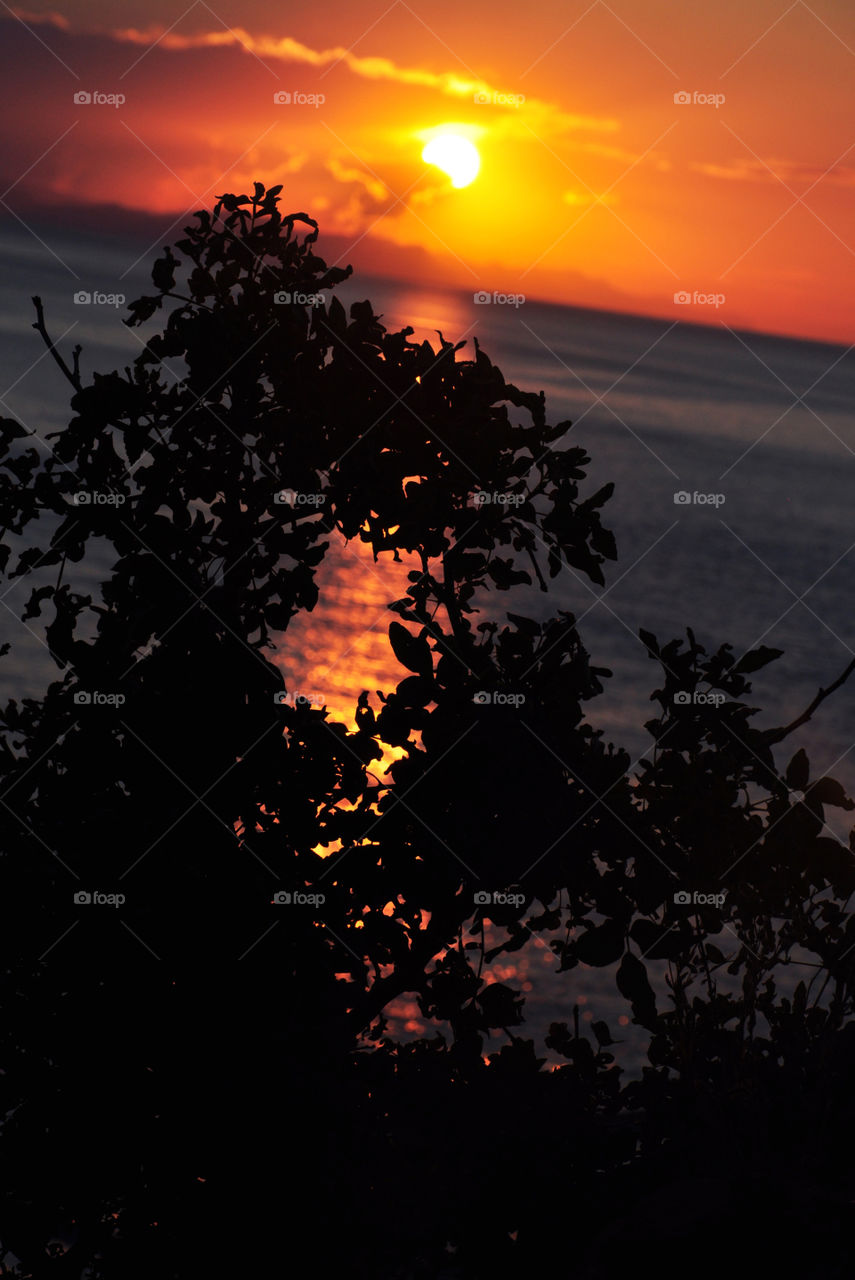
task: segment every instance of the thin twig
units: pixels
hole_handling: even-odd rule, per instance
[[[804,712],[785,727],[765,731],[762,736],[767,745],[779,742],[803,724],[810,720],[813,714],[825,699],[846,681],[855,668],[855,659],[853,659],[839,677],[826,689],[820,688],[816,696]]]
[[[79,363],[80,347],[75,348],[74,357],[74,368],[70,369],[50,337],[45,326],[43,305],[40,297],[34,296],[32,301],[36,309],[37,320],[32,327],[37,330],[42,337],[48,349],[64,375],[78,393],[83,389],[79,373]]]
[[[548,588],[533,552],[530,546],[526,546],[525,548],[533,567],[542,591],[547,591]]]

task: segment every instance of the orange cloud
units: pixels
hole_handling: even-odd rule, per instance
[[[780,160],[741,159],[728,164],[691,162],[690,169],[710,177],[731,181],[773,182],[780,181],[788,186],[805,184],[813,185],[823,181],[839,187],[855,187],[855,167],[840,165],[834,165],[826,169],[816,166]]]
[[[94,32],[120,42],[178,51],[205,48],[240,48],[262,61],[268,58],[320,68],[344,64],[353,74],[369,80],[386,81],[435,90],[445,95],[484,101],[514,113],[523,102],[537,132],[541,130],[552,135],[582,130],[612,133],[620,127],[618,121],[611,117],[589,116],[564,112],[553,104],[502,91],[480,79],[465,79],[452,72],[439,73],[416,67],[401,66],[390,58],[379,56],[360,56],[341,46],[319,51],[291,37],[254,36],[241,27],[183,35],[159,25],[144,30],[129,28]],[[55,13],[40,15],[12,9],[13,15],[30,24],[48,23],[70,30],[68,20]]]
[[[348,166],[336,158],[331,158],[327,163],[326,167],[336,180],[342,183],[357,183],[378,204],[388,199],[390,193],[387,187],[379,180],[359,169]]]
[[[21,9],[10,9],[11,13],[22,22],[29,25],[50,25],[60,30],[68,32],[71,28],[71,24],[65,16],[55,11],[49,11],[45,13],[35,13]]]

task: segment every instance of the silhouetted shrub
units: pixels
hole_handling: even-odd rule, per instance
[[[19,423],[2,419],[2,527],[30,543],[1,562],[10,580],[58,566],[56,581],[33,588],[24,618],[54,609],[45,636],[62,675],[40,699],[11,700],[3,711],[4,898],[2,1243],[28,1276],[196,1276],[209,1267],[268,1275],[305,1253],[357,1276],[488,1276],[561,1263],[571,1276],[625,1274],[632,1248],[660,1251],[669,1233],[685,1241],[659,1274],[681,1274],[708,1234],[749,1226],[746,1196],[771,1220],[774,1177],[794,1204],[815,1206],[803,1257],[842,1258],[851,1209],[840,1178],[851,1128],[855,861],[824,826],[825,806],[854,807],[834,779],[815,779],[801,750],[780,773],[771,750],[813,711],[781,730],[755,728],[749,677],[779,654],[763,647],[745,653],[640,635],[661,671],[653,758],[631,776],[629,755],[605,743],[585,713],[609,673],[592,665],[569,612],[542,620],[501,609],[501,593],[521,584],[545,593],[566,564],[598,584],[617,547],[599,517],[613,486],[585,496],[586,452],[564,442],[569,423],[547,424],[544,400],[508,384],[475,341],[474,359],[385,329],[366,300],[345,311],[330,292],[350,274],[316,256],[317,224],[304,214],[279,215],[279,190],[256,185],[252,196],[224,195],[153,268],[154,293],[131,304],[130,326],[165,317],[131,368],[85,382],[50,340],[39,298],[36,326],[73,386],[72,419],[43,457]],[[388,639],[403,676],[396,689],[359,697],[353,731],[312,706],[273,701],[285,688],[271,653],[298,611],[325,607],[314,576],[333,538],[360,538],[377,556],[408,557]],[[611,968],[634,1021],[650,1033],[649,1067],[624,1084],[607,1025],[553,1024],[545,1047],[522,1038],[523,994],[487,977],[492,961],[545,934],[562,972],[582,964]],[[443,1034],[398,1044],[383,1015],[392,1000],[410,992]],[[62,576],[100,540],[114,558],[100,601],[75,591]],[[126,906],[79,916],[74,893],[125,892]],[[273,891],[318,897],[277,916]],[[682,1237],[663,1190],[680,1182]],[[375,769],[390,746],[404,752],[379,778]],[[546,1046],[567,1064],[544,1071]],[[785,980],[803,966],[811,982]]]

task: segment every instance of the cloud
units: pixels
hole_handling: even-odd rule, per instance
[[[267,65],[266,59],[330,70],[341,63],[352,73],[370,81],[384,81],[437,91],[445,95],[474,101],[476,96],[500,102],[515,95],[500,93],[494,86],[475,78],[467,78],[453,72],[437,72],[421,68],[401,65],[387,57],[358,55],[340,46],[322,50],[315,49],[291,37],[256,36],[239,27],[185,34],[156,25],[143,30],[134,27],[103,30],[92,29],[87,33],[101,35],[118,42],[177,52],[190,50],[232,48],[245,51]],[[536,99],[526,99],[525,111],[536,133],[542,131],[552,136],[579,131],[612,133],[619,128],[619,122],[610,117],[589,116],[564,112],[554,104]],[[21,9],[11,9],[15,16],[29,25],[55,25],[68,33],[70,25],[62,15],[54,13],[40,15]],[[514,119],[520,107],[495,105],[491,124],[504,117],[511,132],[515,132]]]
[[[347,165],[337,158],[331,158],[326,165],[327,169],[338,182],[345,183],[357,183],[378,204],[385,202],[390,194],[388,188],[378,179],[360,169]]]
[[[63,15],[54,11],[50,11],[43,13],[35,13],[20,9],[10,9],[14,16],[27,25],[49,25],[66,32],[70,31],[70,24],[67,18]]]
[[[839,187],[849,188],[855,186],[855,168],[843,165],[832,165],[826,168],[820,166],[776,159],[765,161],[757,159],[741,159],[729,163],[719,164],[704,162],[692,162],[689,168],[708,177],[729,181],[780,183],[790,186],[818,185],[823,181]]]

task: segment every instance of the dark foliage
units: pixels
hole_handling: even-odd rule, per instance
[[[344,310],[331,291],[349,275],[316,255],[317,225],[304,214],[279,215],[277,187],[223,196],[152,269],[154,293],[131,304],[129,326],[164,319],[131,368],[85,382],[51,342],[38,299],[36,325],[73,387],[73,417],[43,458],[16,421],[0,420],[2,528],[28,544],[0,561],[9,580],[57,567],[55,582],[33,588],[24,617],[51,616],[45,634],[61,676],[40,699],[11,700],[1,712],[4,813],[0,1239],[27,1277],[275,1276],[303,1263],[355,1277],[502,1276],[561,1266],[572,1277],[618,1276],[647,1256],[658,1275],[721,1275],[723,1248],[743,1249],[738,1275],[768,1265],[805,1276],[842,1276],[852,1219],[848,1161],[852,1122],[855,859],[823,826],[826,806],[854,807],[835,780],[814,777],[802,751],[780,772],[771,748],[796,727],[758,729],[749,677],[779,655],[763,647],[746,654],[640,633],[660,674],[651,758],[632,776],[628,755],[605,744],[585,712],[609,673],[592,665],[569,613],[542,620],[503,610],[501,593],[521,584],[543,592],[566,565],[599,584],[617,549],[599,514],[612,489],[585,494],[585,450],[565,444],[569,423],[547,424],[544,399],[511,386],[475,342],[474,358],[386,331],[367,300]],[[290,705],[271,654],[297,612],[323,608],[315,572],[334,538],[360,538],[379,557],[412,557],[388,636],[402,675],[396,689],[359,697],[353,732],[314,706]],[[632,1020],[650,1034],[649,1061],[641,1079],[624,1082],[608,1025],[553,1024],[545,1046],[521,1037],[523,993],[487,979],[490,963],[542,934],[561,969],[610,967]],[[114,561],[99,601],[62,582],[67,567],[106,542]],[[406,993],[442,1030],[405,1044],[390,1035],[384,1011]],[[127,894],[124,907],[81,914],[73,894],[92,889]],[[278,915],[270,896],[277,888],[310,900]],[[81,704],[95,690],[122,694],[123,703]],[[313,494],[308,511],[278,494]],[[81,491],[123,500],[77,504]],[[403,756],[378,773],[390,746]],[[683,695],[722,693],[719,705]],[[547,1072],[547,1048],[566,1064]],[[674,900],[686,888],[711,900]]]

